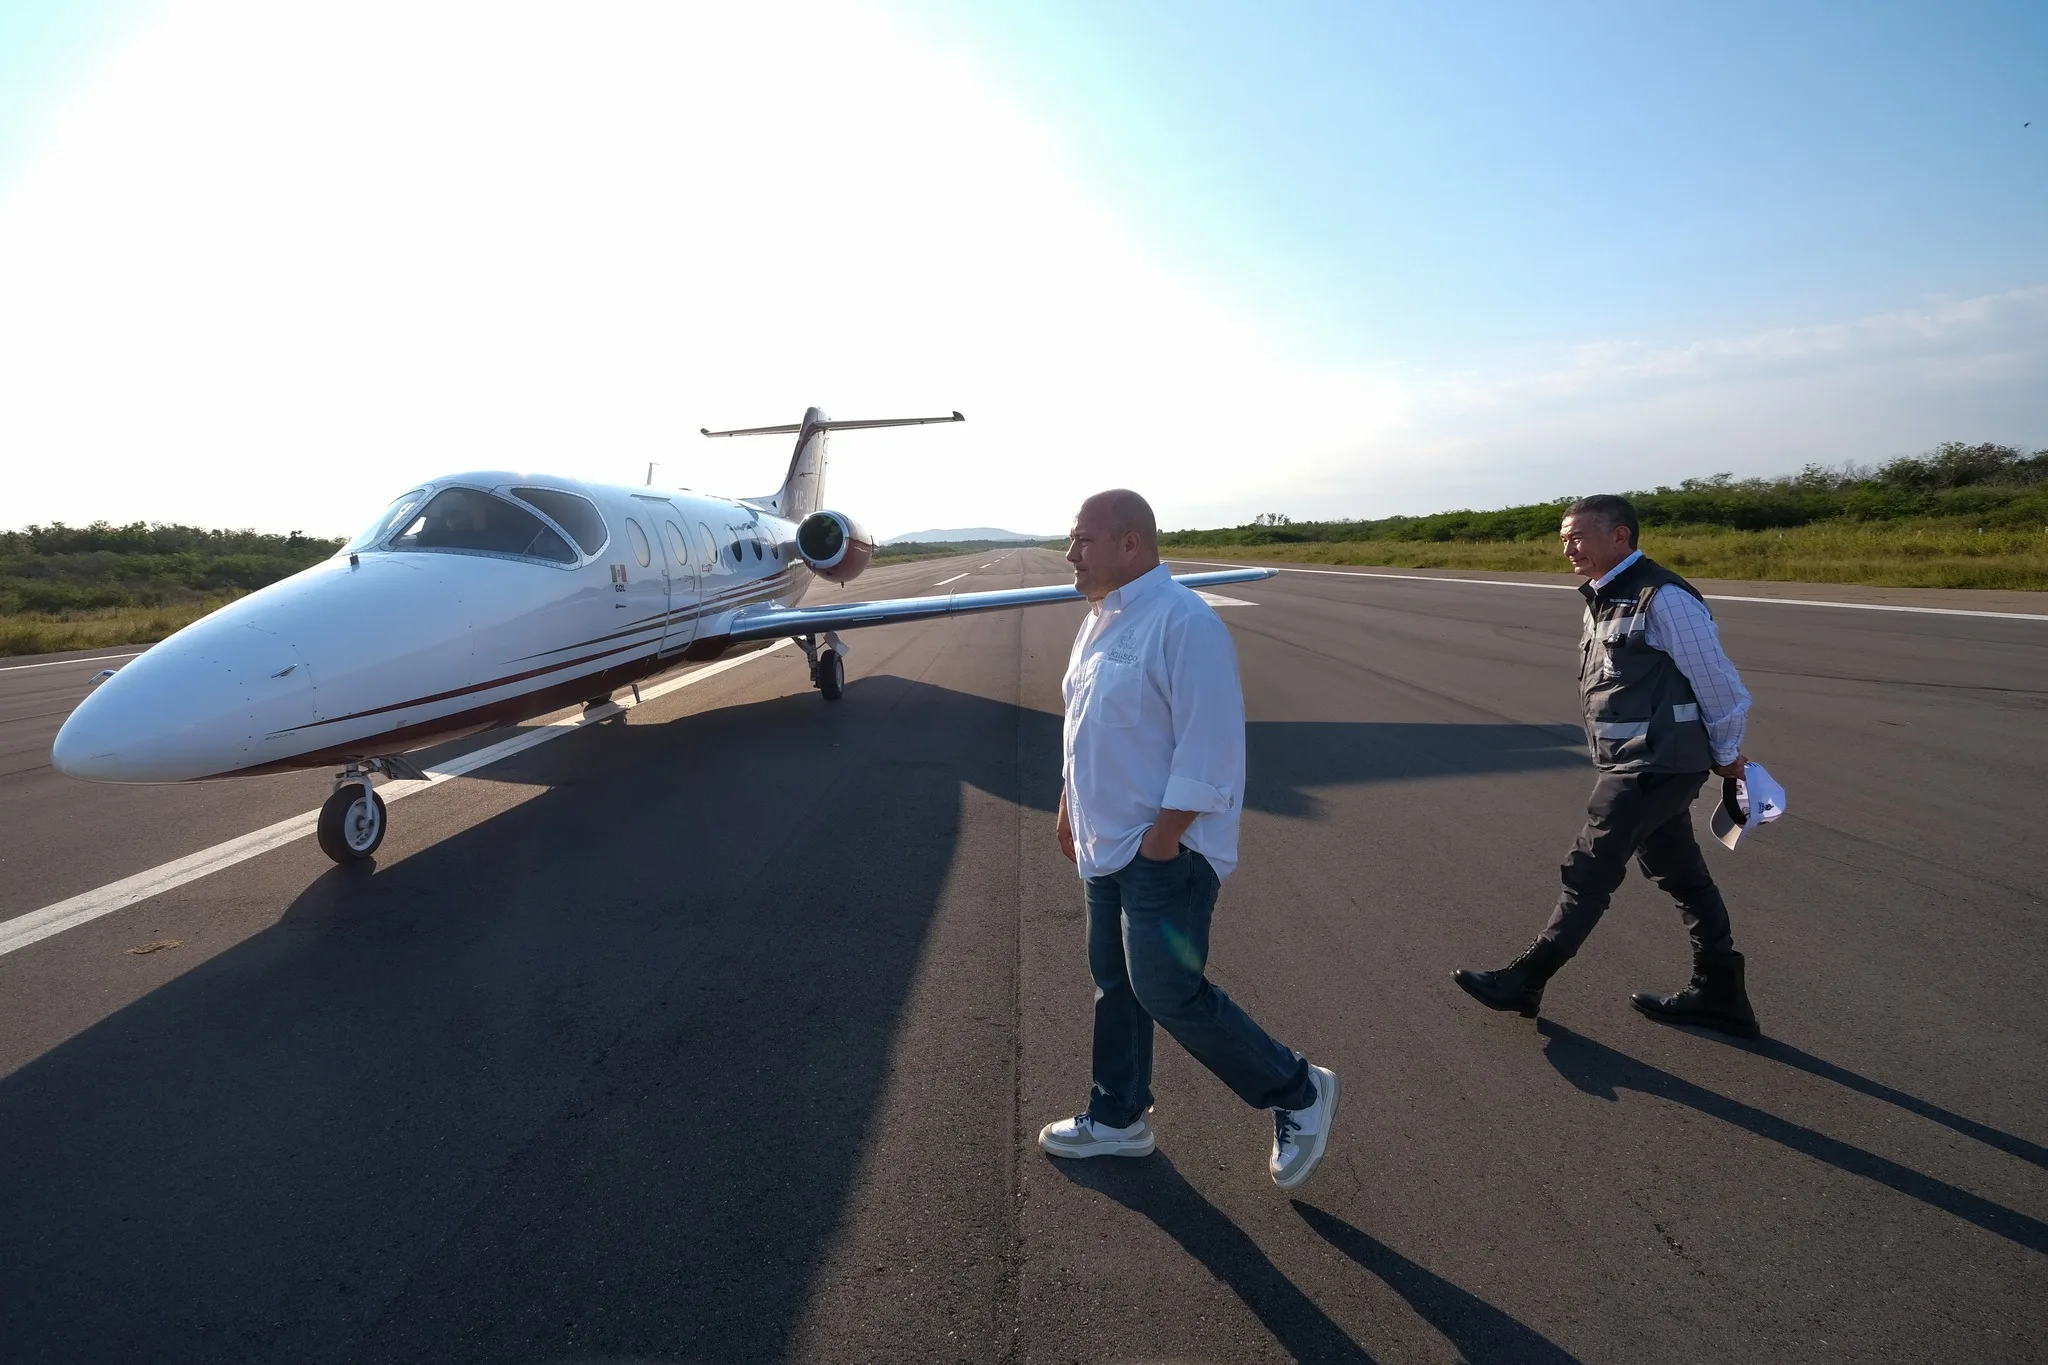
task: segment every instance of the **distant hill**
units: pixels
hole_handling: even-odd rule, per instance
[[[969,542],[1036,542],[1061,538],[1057,535],[1028,535],[990,527],[971,527],[973,528],[931,529],[898,535],[882,542],[891,545],[936,542],[952,543]]]

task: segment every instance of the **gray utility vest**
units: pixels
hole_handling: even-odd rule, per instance
[[[1588,582],[1579,587],[1588,604],[1583,628],[1580,685],[1586,731],[1593,762],[1600,770],[1621,773],[1661,772],[1704,773],[1712,767],[1711,745],[1693,687],[1669,654],[1650,645],[1645,638],[1650,602],[1659,591],[1678,589],[1702,600],[1701,594],[1680,576],[1644,557],[1596,592]]]

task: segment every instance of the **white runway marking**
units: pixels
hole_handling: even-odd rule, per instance
[[[138,657],[144,650],[127,653],[47,661],[39,663],[0,666],[0,671],[18,671],[71,664],[80,664]]]
[[[1198,589],[1197,594],[1204,602],[1212,607],[1240,607],[1257,605],[1256,603]]]
[[[940,581],[932,586],[944,586],[967,576],[974,571],[967,571]]]
[[[0,956],[258,856],[314,832],[318,816],[316,809],[4,922],[0,922]],[[786,640],[754,653],[712,664],[678,678],[641,690],[641,702],[617,701],[520,734],[430,768],[428,781],[389,781],[377,789],[387,804],[489,765],[718,674],[772,654],[792,643]]]
[[[1704,594],[1708,601],[1772,604],[1988,618],[2048,621],[2048,614],[2036,614],[1904,605],[1710,594]],[[1175,559],[1168,562],[1223,567],[1276,567],[1282,572],[1389,579],[1405,581],[1556,590],[1577,592],[1575,585],[1456,578],[1286,566],[1253,566],[1234,562]]]

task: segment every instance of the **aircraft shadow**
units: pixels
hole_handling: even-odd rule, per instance
[[[1294,721],[1254,721],[1247,724],[1247,810],[1296,818],[1316,818],[1322,810],[1314,794],[1317,788],[1364,783],[1587,768],[1584,738],[1578,727],[1552,725]],[[879,675],[848,684],[849,705],[858,693],[862,705],[897,701],[933,690],[928,684]],[[1019,712],[1024,742],[1056,755],[1061,741],[1061,719],[1055,714],[1026,709]],[[998,769],[990,792],[1048,812],[1057,804],[1057,785],[1022,792]],[[515,758],[468,775],[473,779],[521,782],[528,780],[526,767]]]
[[[892,1045],[960,848],[964,786],[1047,812],[1058,797],[1018,754],[1057,751],[1059,717],[923,683],[877,676],[852,682],[840,707],[801,694],[644,725],[610,726],[506,760],[493,774],[534,786],[528,798],[396,863],[325,872],[278,919],[0,1080],[0,1261],[10,1268],[0,1316],[4,1355],[37,1359],[541,1359],[619,1355],[745,1361],[784,1355],[833,1244],[891,1068]],[[1251,726],[1254,808],[1311,814],[1314,786],[1582,762],[1547,732],[1512,726],[1281,724]],[[1242,1237],[1166,1168],[1135,1191],[1194,1255],[1256,1280]],[[1334,1344],[1342,1336],[1302,1302],[1285,1310],[1287,1340]]]
[[[1538,1032],[1546,1039],[1545,1058],[1564,1077],[1585,1093],[1612,1101],[1624,1089],[1676,1102],[1849,1173],[1878,1183],[2038,1253],[2048,1253],[2048,1224],[1881,1156],[1712,1091],[1597,1042],[1547,1018],[1538,1021]]]
[[[1438,1277],[1337,1216],[1297,1199],[1290,1202],[1299,1216],[1320,1237],[1398,1293],[1412,1309],[1452,1343],[1462,1359],[1472,1365],[1578,1365],[1578,1359],[1523,1323],[1448,1281]]]
[[[1247,725],[1247,809],[1289,817],[1314,819],[1321,811],[1312,789],[1352,784],[1589,768],[1583,733],[1577,727],[1506,724],[1452,724],[1255,721]],[[1053,741],[1059,741],[1056,717]]]
[[[1152,1221],[1237,1296],[1295,1361],[1370,1363],[1374,1359],[1272,1263],[1256,1243],[1187,1181],[1164,1153],[1156,1152],[1139,1160],[1053,1161],[1051,1166],[1068,1180],[1105,1196]]]

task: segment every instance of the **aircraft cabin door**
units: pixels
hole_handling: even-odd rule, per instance
[[[687,538],[682,529],[682,519],[672,504],[663,504],[660,516],[660,536],[665,550],[664,561],[669,583],[669,622],[662,646],[663,654],[673,654],[691,644],[696,632],[695,607],[699,599],[696,567],[692,564]]]
[[[663,626],[670,612],[669,585],[665,554],[644,528],[641,517],[627,516],[625,520],[628,564],[614,565],[614,610],[629,613],[619,619],[628,630]],[[643,502],[641,513],[659,536],[658,521]]]

